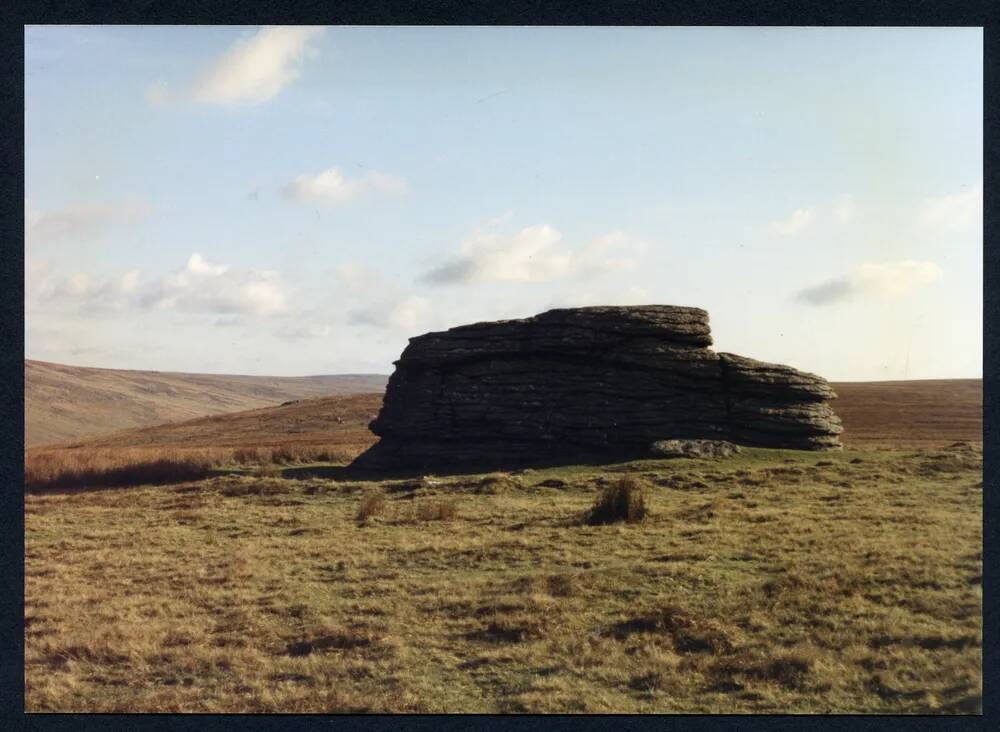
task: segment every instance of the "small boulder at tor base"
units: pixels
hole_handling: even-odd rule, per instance
[[[656,441],[650,447],[650,454],[655,457],[664,458],[725,458],[741,452],[741,447],[730,442],[721,440],[696,440],[672,439]]]
[[[675,440],[721,442],[752,446],[810,450],[840,448],[841,423],[829,403],[836,395],[826,380],[814,374],[713,350],[707,312],[698,308],[652,305],[625,307],[591,307],[553,310],[525,319],[470,324],[411,338],[388,382],[382,408],[369,427],[381,439],[353,463],[370,468],[443,469],[460,466],[500,469],[533,464],[648,457],[652,443]]]

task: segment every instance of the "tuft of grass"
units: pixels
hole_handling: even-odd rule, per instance
[[[359,525],[364,525],[372,518],[382,513],[386,504],[385,494],[380,490],[370,490],[362,495],[355,519]]]
[[[457,506],[454,499],[436,499],[422,501],[416,505],[416,518],[420,521],[445,521],[454,519],[457,514]]]
[[[592,507],[584,517],[584,523],[591,525],[601,525],[623,521],[629,523],[639,523],[647,516],[647,509],[644,489],[642,483],[630,476],[625,476],[605,487]]]

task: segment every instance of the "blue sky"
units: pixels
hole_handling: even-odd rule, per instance
[[[838,380],[975,377],[982,374],[982,34],[979,29],[92,27],[27,27],[25,63],[26,357],[102,367],[283,375],[390,371],[408,337],[468,322],[527,316],[555,306],[663,303],[704,307],[711,316],[716,349],[786,363]]]

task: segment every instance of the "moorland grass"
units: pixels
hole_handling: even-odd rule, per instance
[[[90,447],[34,448],[25,452],[25,487],[31,490],[149,485],[158,485],[202,479],[221,468],[255,466],[262,471],[282,465],[322,462],[344,464],[355,456],[340,446],[281,444],[272,446],[244,448],[210,447]]]
[[[169,486],[29,493],[25,498],[25,680],[28,711],[101,712],[497,712],[930,713],[975,712],[981,708],[982,447],[964,444],[946,450],[815,453],[754,450],[728,460],[641,461],[609,466],[574,466],[493,476],[457,476],[404,483],[221,475]],[[591,526],[579,520],[606,487],[619,484],[624,475],[647,484],[645,520]],[[436,501],[461,506],[446,520],[414,521],[419,506]],[[359,501],[372,489],[385,497],[377,519],[358,526]]]

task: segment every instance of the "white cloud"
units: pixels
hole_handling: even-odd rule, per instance
[[[47,262],[30,260],[26,272],[26,309],[63,309],[75,311],[122,311],[132,309],[172,310],[203,314],[269,316],[288,312],[288,297],[283,283],[277,273],[250,269],[240,269],[213,263],[196,253],[191,255],[183,267],[158,279],[143,282],[140,271],[135,270],[104,280],[97,280],[84,271],[57,277]]]
[[[138,304],[146,308],[179,310],[193,312],[223,314],[273,315],[287,312],[287,298],[283,284],[277,274],[269,271],[234,269],[224,265],[211,263],[196,252],[191,255],[184,267],[162,279],[142,295]]]
[[[981,227],[983,203],[982,181],[961,192],[925,200],[920,208],[919,221],[922,227],[936,231],[959,233],[968,231],[977,226]]]
[[[419,279],[432,284],[480,283],[489,282],[542,282],[633,268],[637,262],[636,255],[645,251],[645,245],[631,240],[621,232],[613,232],[597,239],[582,247],[573,248],[562,244],[562,234],[553,227],[545,224],[527,227],[512,236],[481,232],[477,232],[462,242],[458,256],[427,272]]]
[[[61,208],[38,212],[25,208],[25,237],[27,241],[43,243],[67,239],[82,239],[93,235],[113,225],[133,224],[147,217],[150,213],[150,208],[140,203],[129,202],[116,204],[102,203],[92,203],[74,204]]]
[[[301,175],[284,187],[283,192],[286,198],[305,202],[314,201],[324,201],[334,203],[345,203],[367,193],[393,194],[403,192],[406,188],[406,183],[402,178],[393,174],[376,171],[369,171],[360,177],[351,179],[344,176],[338,168],[333,167],[314,175],[307,174]]]
[[[832,278],[797,292],[795,298],[799,301],[814,305],[827,305],[853,298],[864,294],[886,298],[898,297],[908,293],[917,287],[939,280],[943,273],[942,269],[933,262],[903,260],[903,261],[880,263],[865,263],[852,273]]]
[[[816,210],[813,208],[801,208],[792,212],[790,216],[784,219],[773,221],[768,225],[770,233],[780,236],[794,236],[800,234],[811,226],[814,222],[816,218]]]
[[[386,299],[351,311],[348,315],[349,323],[355,325],[365,325],[383,328],[395,328],[409,330],[416,328],[426,321],[430,311],[430,301],[426,298],[413,295]]]
[[[30,260],[26,268],[25,279],[25,312],[38,308],[63,308],[79,311],[123,310],[131,306],[140,286],[140,272],[135,269],[120,276],[98,281],[85,272],[76,272],[63,276],[57,275],[47,261]]]
[[[218,275],[225,273],[229,268],[224,265],[214,265],[210,263],[197,253],[193,253],[190,257],[185,267],[185,271],[195,274]]]
[[[300,62],[311,52],[310,43],[324,31],[322,27],[296,26],[263,27],[251,38],[238,41],[202,74],[192,93],[194,100],[210,104],[231,105],[243,103],[258,104],[273,98],[288,84],[298,78]]]
[[[942,277],[942,269],[936,263],[920,261],[906,260],[904,261],[875,264],[865,263],[859,269],[857,275],[861,288],[866,292],[880,296],[895,297],[903,295],[920,285],[927,284]]]

